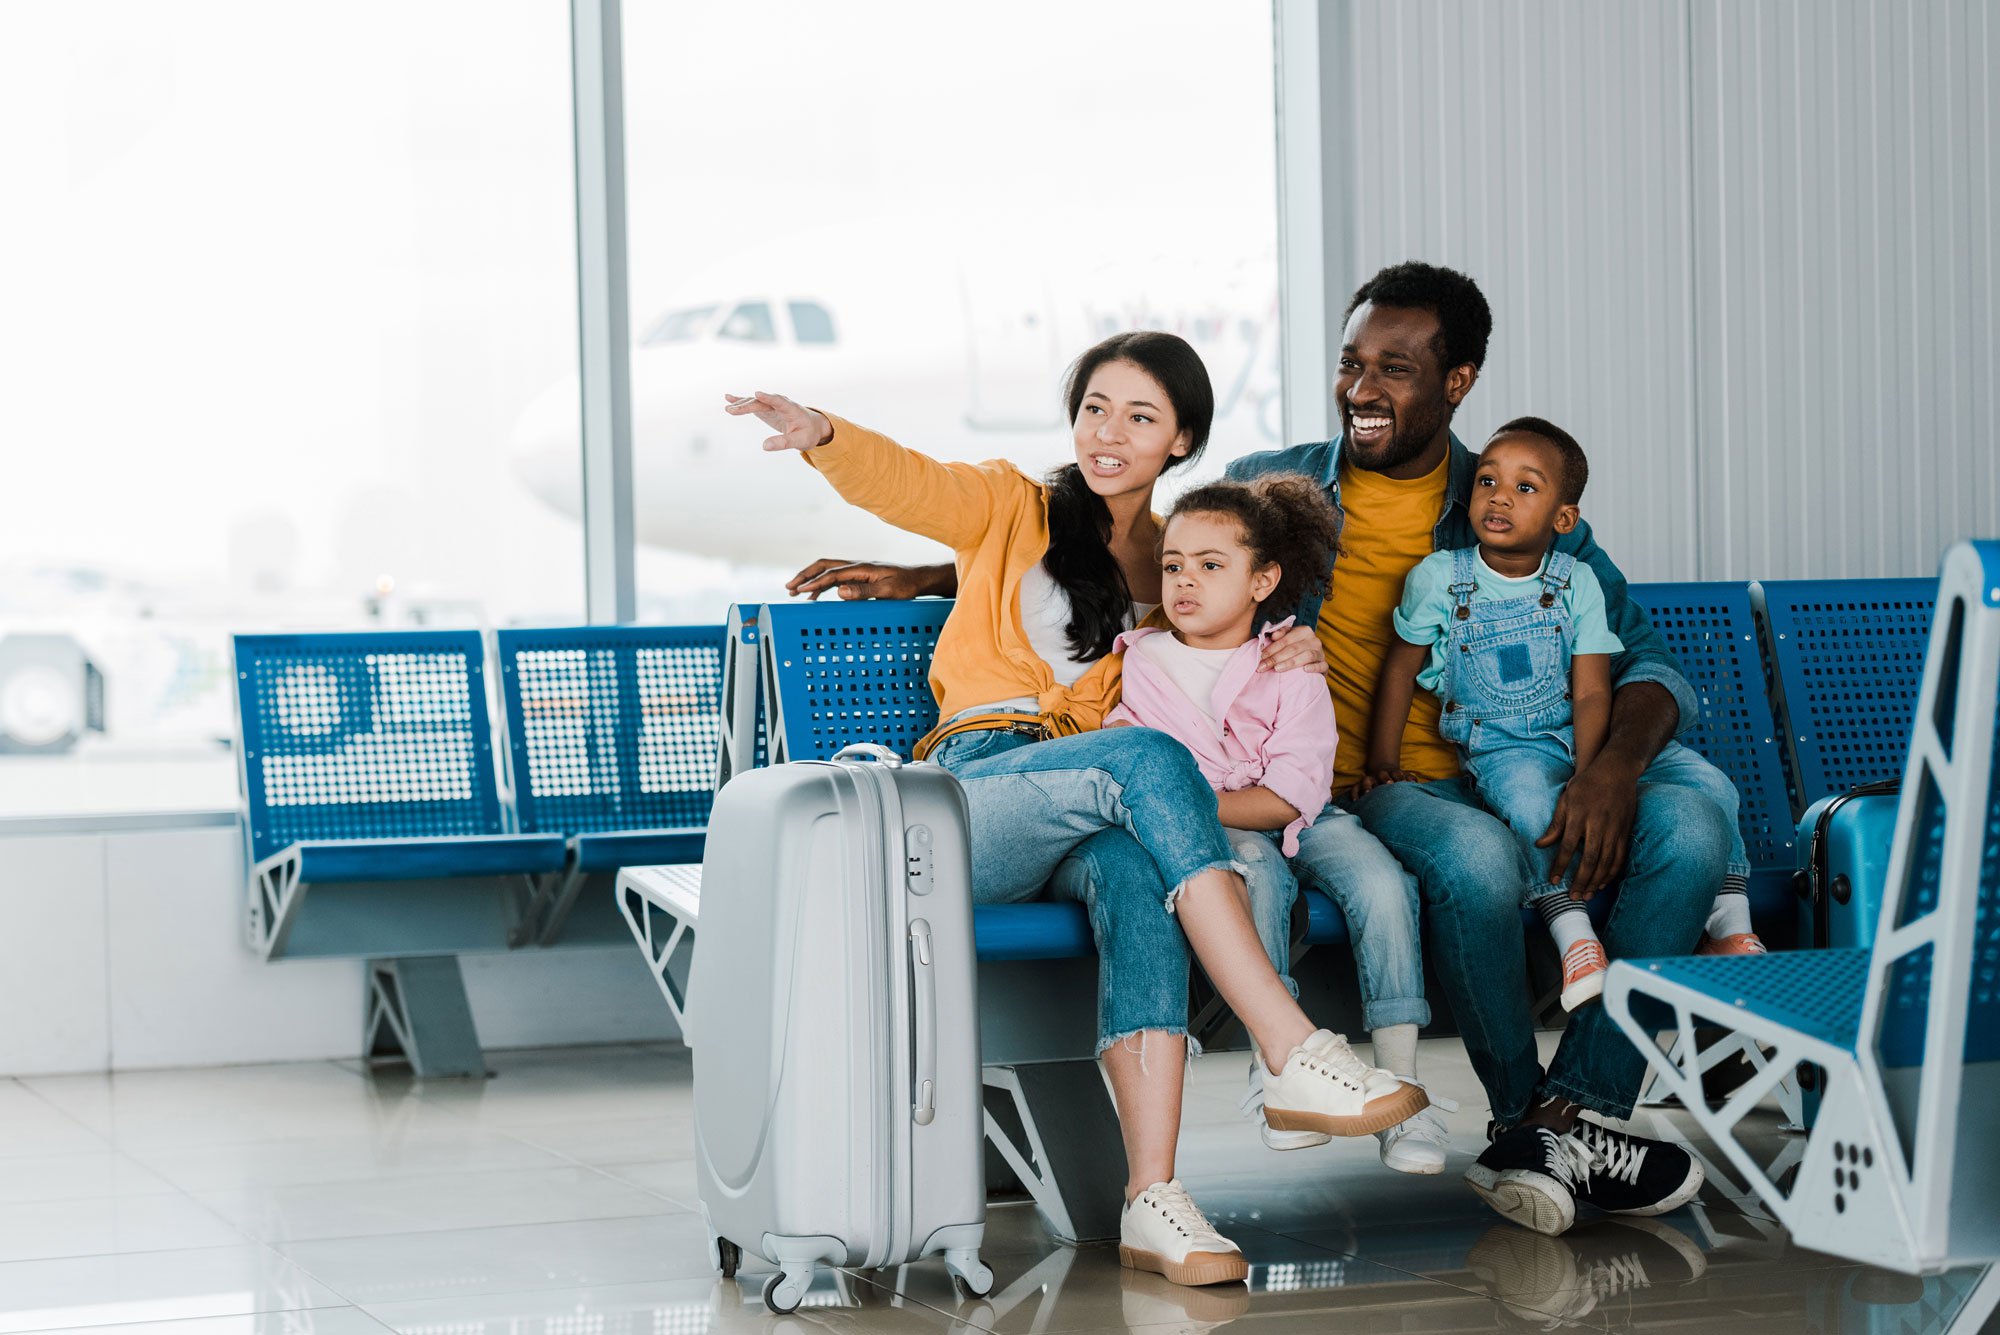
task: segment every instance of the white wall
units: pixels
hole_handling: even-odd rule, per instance
[[[231,816],[226,822],[183,828],[127,828],[95,833],[0,834],[0,1044],[0,1075],[354,1057],[360,1054],[364,991],[360,961],[261,961],[243,944],[244,871],[242,839]],[[672,1038],[676,1031],[636,947],[464,956],[467,989],[482,1042],[489,1048]]]
[[[1322,238],[1330,349],[1352,288],[1383,264],[1416,257],[1470,272],[1493,303],[1496,327],[1487,367],[1455,425],[1470,444],[1508,416],[1537,412],[1573,429],[1593,456],[1585,513],[1631,578],[1649,580],[1930,574],[1952,540],[2000,533],[2000,267],[2000,9],[1977,0],[1655,1],[1614,6],[1588,0],[1332,0],[1317,8],[1320,79],[1313,106],[1281,106],[1281,126],[1317,114],[1325,209]],[[1279,0],[1280,19],[1311,0]],[[1288,393],[1325,393],[1293,377]]]

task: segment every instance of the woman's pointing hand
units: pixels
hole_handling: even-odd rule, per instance
[[[827,443],[833,435],[832,424],[824,414],[779,395],[758,392],[745,398],[725,393],[726,411],[733,416],[753,415],[778,434],[767,438],[762,444],[766,451],[789,449],[805,451]]]

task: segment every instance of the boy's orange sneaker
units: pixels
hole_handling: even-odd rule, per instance
[[[1608,960],[1600,941],[1593,937],[1575,941],[1563,954],[1563,985],[1560,1000],[1565,1011],[1574,1011],[1584,1004],[1601,997]]]
[[[1697,956],[1732,956],[1751,955],[1767,953],[1767,949],[1755,932],[1715,937],[1705,937],[1695,952]]]

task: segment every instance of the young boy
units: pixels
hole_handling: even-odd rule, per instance
[[[1562,1005],[1570,1011],[1600,996],[1608,960],[1583,905],[1548,848],[1535,846],[1549,827],[1562,790],[1576,772],[1587,768],[1605,743],[1611,711],[1611,656],[1624,647],[1607,625],[1602,591],[1591,568],[1552,548],[1556,536],[1574,530],[1589,469],[1584,452],[1570,434],[1542,419],[1523,416],[1503,425],[1488,441],[1475,474],[1469,515],[1478,546],[1431,554],[1410,573],[1393,623],[1400,639],[1385,659],[1370,727],[1367,772],[1359,791],[1411,778],[1399,769],[1400,744],[1416,685],[1432,691],[1442,700],[1441,734],[1459,748],[1465,773],[1483,800],[1519,837],[1533,875],[1523,900],[1537,909],[1555,939],[1563,961]],[[1739,798],[1729,779],[1693,752],[1671,741],[1648,768],[1641,781],[1691,787],[1710,796],[1728,815],[1734,836],[1727,869],[1698,954],[1749,954],[1765,950],[1749,924],[1746,854],[1736,820]]]

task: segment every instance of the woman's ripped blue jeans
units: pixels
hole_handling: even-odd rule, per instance
[[[1125,727],[1036,742],[1021,734],[999,730],[964,733],[945,740],[930,757],[952,772],[965,790],[970,817],[974,901],[983,904],[1019,902],[1051,894],[1085,904],[1099,953],[1099,1051],[1130,1035],[1151,1030],[1185,1034],[1188,1017],[1189,946],[1170,905],[1187,880],[1204,871],[1237,865],[1216,815],[1216,799],[1184,745],[1156,730]]]

